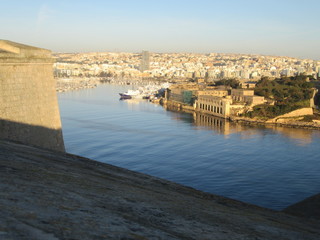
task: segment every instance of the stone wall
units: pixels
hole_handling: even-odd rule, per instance
[[[277,116],[276,118],[268,120],[267,122],[271,122],[269,123],[276,122],[280,122],[282,119],[291,118],[303,116],[309,115],[313,115],[313,109],[311,108],[303,108],[296,110],[280,116]]]
[[[53,75],[53,65],[54,61],[49,50],[37,48],[15,43],[8,41],[0,40],[0,138],[22,142],[22,143],[60,151],[64,151],[64,146],[62,134],[60,116],[56,93],[55,89],[56,85]]]

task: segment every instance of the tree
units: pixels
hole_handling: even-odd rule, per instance
[[[215,84],[217,86],[223,86],[221,85],[228,86],[234,88],[239,88],[240,86],[240,82],[238,80],[234,79],[221,79],[223,80],[216,81]]]
[[[270,81],[264,78],[259,81],[256,86],[255,90],[255,94],[267,98],[271,98],[275,100],[275,106],[261,105],[254,107],[253,111],[246,116],[254,117],[258,117],[257,116],[269,118],[284,114],[291,111],[304,107],[308,107],[310,105],[310,101],[309,101],[312,96],[314,84],[309,82],[308,82],[306,76],[302,75],[303,76],[289,77],[284,77]]]

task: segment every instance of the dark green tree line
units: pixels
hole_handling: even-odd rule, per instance
[[[270,118],[287,113],[294,110],[304,107],[310,107],[310,98],[312,97],[314,84],[307,81],[307,76],[297,76],[295,77],[284,77],[271,81],[266,78],[262,78],[257,84],[255,90],[255,94],[272,100],[275,102],[273,106],[267,105],[263,105],[255,106],[253,111],[246,114],[247,116],[252,117],[261,117]]]

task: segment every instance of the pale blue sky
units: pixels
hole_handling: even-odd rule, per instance
[[[208,53],[212,52],[262,54],[288,56],[320,60],[320,0],[218,0],[156,0],[90,0],[0,0],[0,39],[5,39],[49,49],[53,51],[64,52],[113,51],[139,52],[144,49],[154,52],[189,52]]]

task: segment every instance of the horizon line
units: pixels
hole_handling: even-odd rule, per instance
[[[142,50],[140,52],[120,51],[86,51],[80,52],[82,51],[70,52],[64,52],[52,51],[52,54],[78,54],[107,53],[117,53],[119,54],[124,53],[137,54],[141,54],[142,52],[143,51],[147,51],[152,54],[192,54],[203,55],[214,54],[233,55],[241,55],[256,56],[275,57],[289,58],[303,60],[310,60],[320,62],[320,60],[318,60],[310,58],[292,57],[283,55],[273,55],[254,53],[245,53],[219,52],[199,53],[201,52],[157,52],[145,50]]]

